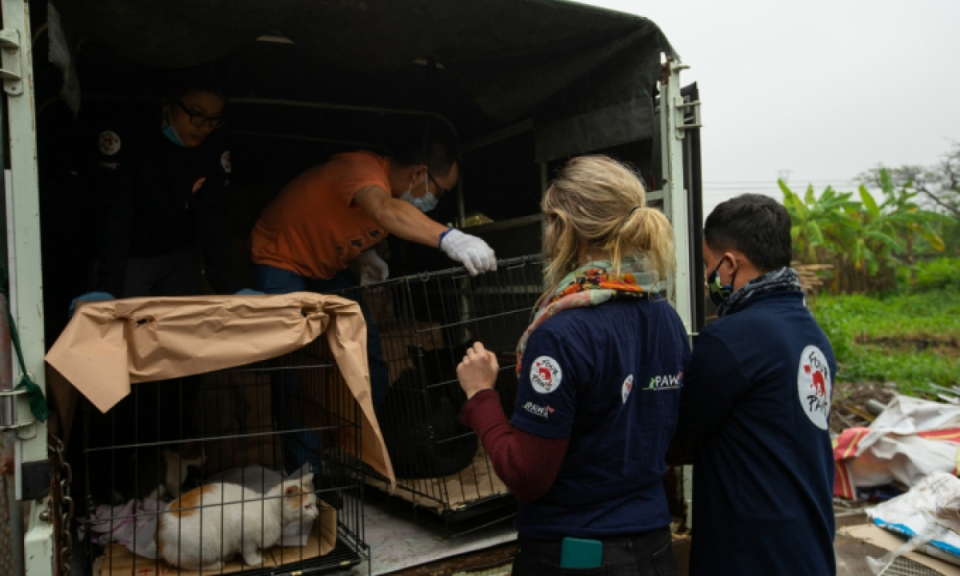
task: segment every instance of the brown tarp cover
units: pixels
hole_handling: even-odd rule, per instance
[[[182,377],[235,367],[276,357],[303,347],[324,334],[339,368],[363,415],[361,456],[366,463],[395,483],[393,470],[372,405],[366,346],[366,326],[358,303],[339,297],[300,292],[282,295],[248,296],[209,296],[166,298],[139,298],[82,304],[46,357],[47,362],[74,387],[56,386],[57,379],[52,380],[52,394],[64,429],[69,431],[75,400],[70,397],[78,390],[104,413],[130,393],[131,384]]]

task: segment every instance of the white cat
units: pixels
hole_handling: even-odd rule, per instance
[[[236,484],[220,483],[207,484],[184,494],[172,503],[160,517],[156,535],[159,556],[171,565],[187,569],[218,570],[239,551],[247,565],[259,566],[263,560],[261,550],[272,547],[279,542],[282,530],[286,525],[303,520],[315,520],[319,514],[316,495],[311,492],[313,473],[287,480],[272,489],[265,495]]]

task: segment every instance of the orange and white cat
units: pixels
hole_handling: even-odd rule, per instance
[[[311,492],[313,473],[300,477],[286,480],[269,491],[265,495],[236,484],[214,483],[205,485],[181,495],[160,516],[156,535],[159,556],[171,565],[187,569],[219,569],[239,551],[246,565],[259,566],[262,562],[262,551],[279,543],[283,527],[302,520],[315,520],[319,514],[316,495]]]

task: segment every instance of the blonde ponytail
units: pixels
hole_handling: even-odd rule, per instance
[[[673,230],[669,221],[663,213],[658,210],[645,207],[641,207],[630,214],[624,222],[619,235],[609,241],[605,248],[611,255],[611,260],[616,268],[623,259],[636,255],[641,255],[646,259],[649,269],[658,273],[660,278],[665,278],[675,271],[675,250]]]
[[[576,267],[581,246],[599,249],[609,254],[615,273],[619,273],[622,261],[633,258],[645,258],[650,270],[664,278],[675,270],[674,240],[672,227],[662,212],[647,207],[644,188],[637,175],[626,166],[606,156],[595,155],[573,158],[561,171],[544,196],[541,208],[549,220],[544,235],[544,253],[548,261],[545,271],[546,290],[538,303],[552,296],[564,276]]]

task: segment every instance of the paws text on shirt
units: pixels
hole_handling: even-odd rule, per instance
[[[549,406],[541,406],[528,401],[524,404],[523,408],[528,412],[534,415],[547,419],[555,410],[555,409]]]
[[[659,375],[652,378],[651,379],[648,385],[644,390],[651,390],[655,391],[679,389],[683,384],[683,371],[680,371],[676,374],[671,374]]]

